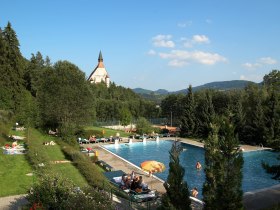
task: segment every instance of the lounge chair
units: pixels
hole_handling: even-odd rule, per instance
[[[159,197],[159,194],[157,193],[158,192],[153,190],[148,192],[144,192],[133,194],[131,194],[131,197],[132,201],[137,202],[137,203],[150,201],[155,200]]]
[[[98,160],[100,161],[95,162],[102,167],[107,171],[113,171],[113,167],[108,164],[104,161],[102,160]]]

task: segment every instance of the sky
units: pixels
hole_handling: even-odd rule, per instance
[[[150,0],[104,0],[100,1],[86,0],[1,0],[0,15],[0,26],[3,30],[9,20],[16,32],[20,43],[20,50],[25,58],[30,59],[32,54],[40,51],[43,56],[49,56],[52,63],[62,60],[67,60],[79,67],[88,77],[97,64],[100,50],[103,56],[105,66],[110,76],[110,79],[118,85],[129,88],[142,88],[152,90],[165,89],[171,91],[175,91],[187,88],[189,85],[196,86],[215,81],[246,80],[257,82],[262,82],[263,76],[275,69],[279,70],[280,58],[280,0]]]

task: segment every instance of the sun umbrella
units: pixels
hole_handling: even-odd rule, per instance
[[[93,149],[89,147],[85,149],[89,150],[87,151],[91,151]]]
[[[141,168],[146,171],[153,173],[162,172],[165,170],[165,165],[163,163],[153,160],[147,160],[149,161],[145,161],[141,163]]]

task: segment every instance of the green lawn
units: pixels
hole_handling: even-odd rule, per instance
[[[3,154],[2,147],[0,150],[0,197],[8,196],[10,195],[25,194],[29,190],[32,185],[34,180],[36,180],[36,176],[27,176],[26,174],[34,172],[32,168],[26,158],[26,155],[7,155]],[[47,159],[51,161],[58,160],[66,160],[66,159],[63,153],[60,149],[59,145],[49,146],[42,145],[44,141],[57,141],[60,139],[46,135],[45,135],[34,129],[30,130],[30,131],[30,139],[26,140],[31,142],[35,145],[36,149],[41,154],[47,156]],[[80,174],[79,170],[75,168],[75,166],[70,163],[51,164],[51,171],[59,174],[72,180],[76,185],[81,187],[88,185],[84,177]],[[10,135],[26,136],[24,131],[11,131]],[[13,141],[8,139],[2,139],[1,146],[5,145],[7,143],[11,145]]]
[[[61,141],[59,138],[50,136],[49,135],[45,135],[36,130],[33,129],[30,137],[30,141],[33,141],[33,144],[35,144],[37,148],[36,149],[40,151],[41,155],[47,156],[49,161],[60,161],[67,160],[64,154],[61,150],[59,145],[58,144],[54,145],[43,145],[44,141],[45,142],[55,141],[53,142]],[[79,186],[83,186],[87,185],[87,183],[83,176],[81,175],[79,171],[75,166],[70,163],[59,163],[57,164],[53,164],[51,165],[51,169],[52,171],[60,174],[63,176],[67,177],[73,181],[73,182]]]
[[[59,174],[61,174],[65,176],[63,177],[67,177],[73,181],[77,186],[81,187],[88,186],[88,184],[84,177],[80,174],[79,170],[71,163],[63,163],[59,164],[54,164],[52,167],[53,171]]]
[[[0,161],[0,197],[11,195],[22,194],[26,193],[28,189],[32,184],[33,180],[33,176],[28,176],[25,174],[31,173],[32,169],[26,159],[24,155],[4,155],[2,149],[1,148]]]
[[[100,127],[92,126],[88,126],[84,128],[86,129],[84,130],[94,130],[103,131],[103,130],[105,131],[104,136],[107,137],[112,136],[116,136],[116,133],[119,133],[121,137],[127,137],[131,134],[120,130],[116,130]]]

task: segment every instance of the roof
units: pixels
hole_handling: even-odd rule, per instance
[[[104,69],[106,72],[107,73],[106,78],[109,78],[108,72],[106,71],[103,61],[103,57],[101,51],[100,51],[98,59],[98,64],[97,65],[93,71],[88,78],[88,80],[90,80],[92,76],[98,68],[104,68]]]

